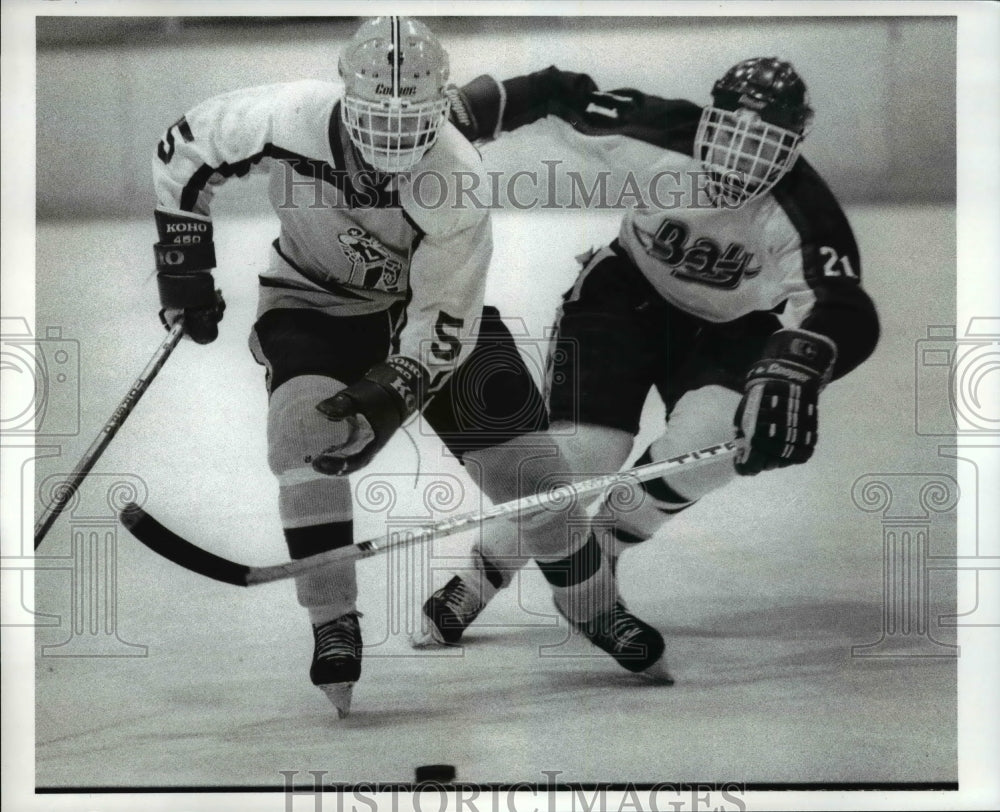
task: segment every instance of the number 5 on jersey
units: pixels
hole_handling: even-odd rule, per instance
[[[461,351],[461,341],[459,334],[464,325],[464,319],[454,317],[443,311],[439,311],[437,321],[434,327],[436,339],[432,344],[430,350],[432,356],[439,360],[446,362],[454,361],[459,355]],[[446,376],[450,375],[453,370],[439,370],[434,376],[430,383],[428,390],[429,394],[437,391],[443,383]]]
[[[179,120],[169,127],[164,137],[157,146],[157,154],[159,158],[164,164],[168,164],[172,159],[175,149],[175,141],[174,130],[176,129],[186,144],[194,140],[194,136],[188,123],[183,115]]]

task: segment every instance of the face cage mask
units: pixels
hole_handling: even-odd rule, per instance
[[[346,95],[342,104],[342,120],[352,141],[366,162],[379,171],[390,173],[404,172],[416,165],[435,142],[439,131],[447,119],[450,102],[447,98],[414,104],[392,110],[385,102],[372,102]]]
[[[695,139],[695,154],[709,174],[707,189],[712,201],[720,207],[737,208],[769,191],[793,165],[799,154],[802,136],[794,132],[763,122],[753,112],[744,110],[730,111],[710,106],[704,108]]]

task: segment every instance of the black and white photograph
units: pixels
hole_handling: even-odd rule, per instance
[[[1000,618],[1000,149],[1000,9],[989,3],[634,3],[20,2],[3,5],[2,457],[3,806],[12,810],[546,810],[982,809],[1000,806],[997,682]]]

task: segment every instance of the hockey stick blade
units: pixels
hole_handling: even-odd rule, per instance
[[[136,538],[153,551],[187,569],[215,580],[238,586],[249,586],[248,578],[251,568],[213,554],[187,541],[164,526],[134,503],[129,503],[121,510],[120,521]]]
[[[392,550],[426,542],[468,530],[499,517],[514,518],[557,506],[575,498],[604,491],[617,485],[646,481],[683,466],[694,467],[733,456],[742,447],[738,441],[726,441],[702,449],[616,473],[601,476],[571,484],[563,484],[548,491],[497,505],[480,512],[462,514],[429,525],[422,529],[391,534],[276,565],[248,566],[218,556],[203,549],[172,532],[140,507],[131,503],[124,508],[120,517],[122,524],[143,544],[161,556],[185,568],[214,580],[238,586],[250,586],[282,580],[329,564],[360,560]]]

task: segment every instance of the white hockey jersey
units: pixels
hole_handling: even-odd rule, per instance
[[[627,199],[617,242],[661,296],[676,307],[710,323],[728,322],[758,311],[774,313],[785,327],[801,327],[830,337],[839,349],[833,377],[843,376],[870,355],[878,340],[879,329],[876,309],[861,286],[861,264],[853,233],[839,204],[813,168],[802,158],[770,192],[736,210],[715,208],[705,192],[707,177],[693,154],[693,142],[702,108],[684,100],[666,100],[629,89],[600,92],[589,76],[550,69],[500,82],[482,76],[463,88],[479,137],[496,137],[500,132],[524,129],[514,139],[530,133],[562,148],[547,158],[559,158],[573,171],[583,169],[591,181],[608,172],[611,201]],[[522,151],[531,154],[535,144]]]
[[[487,210],[449,205],[456,197],[451,188],[459,174],[482,173],[481,160],[475,148],[448,123],[411,175],[429,175],[435,182],[415,191],[406,175],[379,175],[361,163],[340,122],[341,87],[320,81],[302,81],[235,91],[200,103],[169,128],[152,161],[157,204],[164,209],[210,215],[214,190],[228,179],[252,173],[269,173],[269,200],[281,224],[269,268],[261,277],[260,309],[307,307],[347,317],[405,307],[393,352],[419,360],[438,386],[474,345],[492,250],[491,224]]]

